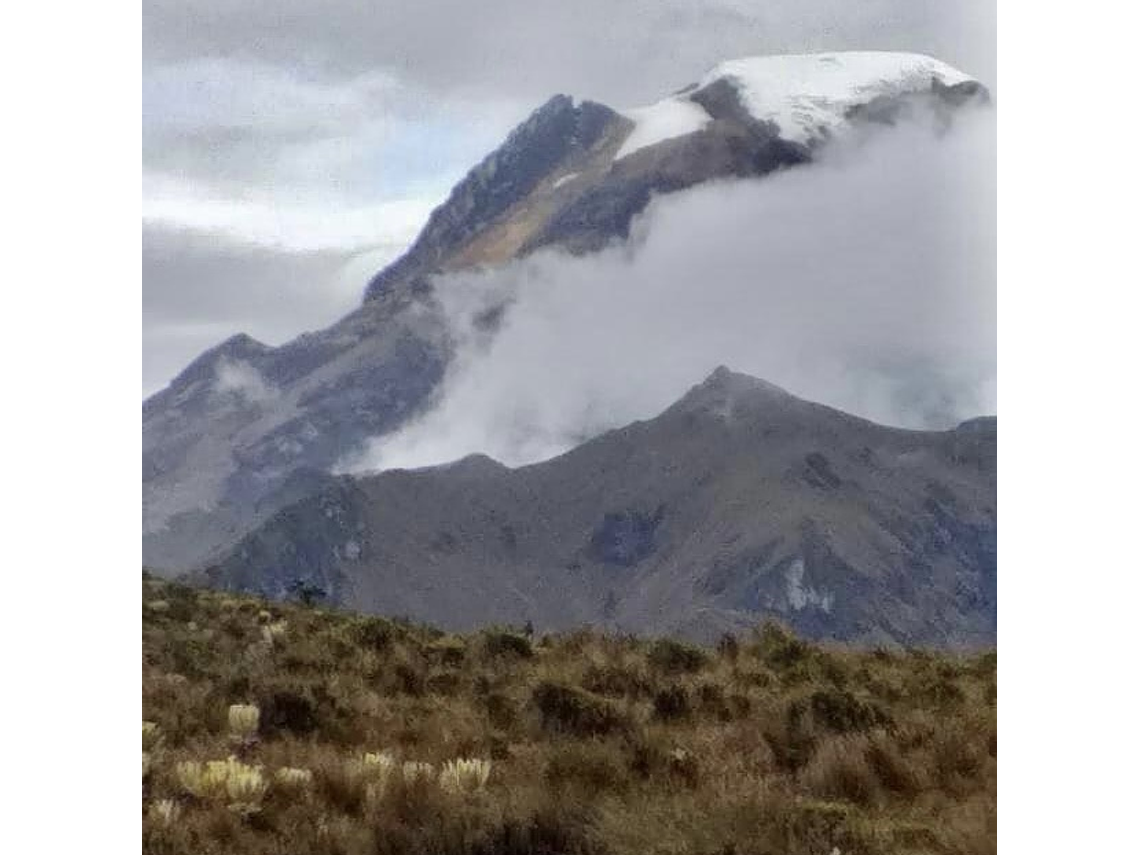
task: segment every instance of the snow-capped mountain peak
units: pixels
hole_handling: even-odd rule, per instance
[[[746,109],[756,120],[775,122],[783,138],[805,144],[825,136],[844,122],[850,109],[882,97],[890,98],[930,90],[934,81],[943,86],[952,86],[972,80],[968,75],[939,60],[920,54],[869,51],[749,57],[725,62],[709,71],[699,84],[700,90],[723,78],[735,86]]]
[[[919,54],[894,52],[864,51],[746,57],[717,64],[697,83],[652,104],[622,111],[622,115],[634,123],[634,128],[614,157],[617,161],[651,145],[702,131],[713,118],[702,103],[702,94],[723,81],[735,91],[742,107],[754,121],[775,123],[782,139],[807,146],[829,137],[847,122],[849,110],[881,98],[893,98],[930,91],[935,84],[946,88],[973,81],[968,75],[937,59]]]

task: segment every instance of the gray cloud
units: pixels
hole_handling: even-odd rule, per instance
[[[942,135],[923,122],[837,146],[822,163],[758,180],[703,187],[658,199],[642,218],[632,243],[579,259],[546,253],[493,273],[454,275],[436,281],[457,331],[466,341],[435,409],[419,422],[374,446],[362,459],[345,462],[346,468],[417,466],[447,461],[478,450],[515,465],[545,458],[605,429],[655,415],[721,362],[781,385],[793,393],[886,423],[914,427],[947,427],[964,418],[995,411],[994,115],[989,110],[960,118],[953,132]],[[513,302],[500,332],[488,340],[470,321],[499,299]]]
[[[143,228],[143,394],[157,391],[198,354],[237,332],[245,332],[269,344],[279,344],[306,329],[321,328],[357,306],[367,275],[395,250],[383,249],[373,255],[337,250],[298,252],[240,243],[215,233],[152,226]]]
[[[493,147],[522,108],[491,97],[477,105],[438,94],[430,97],[422,90],[377,70],[346,78],[317,77],[298,66],[279,66],[255,60],[203,57],[152,68],[143,77],[143,159],[146,170],[237,192],[249,192],[251,188],[281,186],[349,198],[390,197],[418,182],[439,193],[487,148]]]
[[[306,0],[197,0],[193,3],[149,0],[144,4],[144,58],[151,64],[204,56],[249,59],[347,77],[381,69],[405,81],[439,92],[494,93],[533,101],[558,90],[621,104],[655,99],[670,87],[684,85],[720,59],[759,53],[853,48],[909,50],[933,53],[992,84],[994,67],[993,3],[987,0],[947,3],[942,0],[778,0],[707,0],[698,4],[687,0],[502,0],[478,3],[432,0],[363,3],[347,0],[313,3]]]
[[[479,3],[432,0],[366,3],[338,0],[317,4],[295,0],[148,0],[144,5],[144,162],[147,168],[232,188],[254,185],[320,186],[348,198],[391,198],[410,182],[439,197],[456,178],[537,105],[556,92],[597,99],[619,108],[652,101],[694,80],[716,62],[741,55],[833,49],[890,49],[931,53],[992,85],[995,70],[993,12],[991,0],[946,3],[941,0],[776,0],[770,3],[747,0],[587,0],[495,0]]]
[[[236,395],[252,403],[266,403],[272,401],[278,393],[253,366],[241,361],[225,360],[220,362],[216,369],[215,388],[219,393]]]

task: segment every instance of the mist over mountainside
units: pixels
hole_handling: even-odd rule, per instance
[[[440,461],[452,453],[523,446],[521,461],[539,459],[665,405],[693,375],[694,366],[726,361],[867,415],[906,408],[908,395],[919,425],[989,410],[976,392],[988,382],[986,359],[966,363],[965,376],[945,376],[944,365],[988,339],[987,323],[947,311],[945,301],[905,305],[891,324],[912,331],[907,345],[882,354],[870,347],[881,328],[863,338],[842,332],[851,301],[832,306],[834,323],[802,328],[802,352],[793,352],[767,330],[754,362],[741,359],[747,331],[735,327],[736,343],[717,356],[715,346],[680,348],[686,356],[630,408],[610,408],[617,385],[581,379],[620,367],[580,358],[585,352],[606,353],[572,324],[557,328],[550,342],[581,340],[577,348],[550,352],[581,363],[564,376],[584,390],[554,419],[529,420],[515,407],[497,424],[484,418],[520,388],[523,409],[542,399],[540,378],[556,401],[560,376],[549,376],[550,361],[536,360],[531,381],[491,371],[523,337],[543,337],[542,315],[580,284],[576,306],[614,307],[609,317],[629,317],[653,299],[651,266],[619,292],[626,271],[605,261],[647,247],[650,261],[657,222],[670,223],[665,203],[716,205],[715,196],[750,178],[757,188],[820,171],[819,183],[798,188],[807,198],[844,174],[843,163],[785,171],[826,157],[828,141],[880,129],[883,138],[900,135],[902,152],[918,144],[905,130],[915,118],[952,143],[958,132],[946,129],[988,100],[982,85],[932,59],[903,54],[829,54],[797,59],[773,73],[771,59],[724,64],[693,86],[652,106],[625,111],[556,95],[453,189],[405,256],[374,277],[362,306],[334,325],[273,349],[240,335],[203,354],[144,406],[144,562],[167,574],[224,559],[237,539],[299,499],[341,482],[328,473],[336,469]],[[984,247],[977,266],[977,243],[942,228],[953,216],[927,224],[940,243],[911,243],[915,233],[893,234],[889,223],[874,222],[874,244],[864,253],[849,253],[850,239],[820,219],[818,247],[802,246],[803,268],[785,263],[766,278],[757,269],[755,294],[744,311],[756,312],[768,292],[789,294],[813,282],[825,282],[824,294],[838,295],[834,270],[820,275],[821,258],[851,264],[849,289],[887,316],[899,295],[928,290],[942,296],[966,282],[988,290]],[[755,258],[734,258],[728,244],[755,244],[759,238],[738,222],[720,239],[685,242],[693,293],[711,287],[709,304],[726,303],[703,339],[714,343],[732,291]],[[817,383],[800,381],[832,372],[858,350],[880,376],[883,362],[909,366],[905,386],[868,384],[854,401],[817,393],[851,386],[846,375]],[[431,432],[432,420],[467,426],[453,418],[488,377],[498,378],[466,436],[455,441]],[[613,374],[625,384],[640,364],[668,365],[673,328],[664,324],[659,341],[646,340],[642,359]],[[736,197],[736,211],[761,217],[756,232],[778,236],[787,208],[751,208]],[[774,75],[802,87],[766,103],[763,83]],[[963,246],[966,263],[958,266],[930,256],[931,247]],[[480,309],[455,326],[456,293]],[[931,289],[919,258],[951,275]],[[885,185],[892,192],[930,168],[912,161],[913,172]],[[793,311],[771,324],[790,330],[810,317]],[[799,210],[801,228],[822,211],[843,209],[825,205],[816,211]],[[826,97],[804,98],[815,80],[826,82]],[[393,447],[378,441],[406,428]],[[646,310],[644,330],[663,318]],[[631,325],[605,330],[616,337],[627,336]],[[684,239],[677,215],[670,241]],[[946,317],[941,336],[931,318]],[[903,277],[878,276],[886,270],[902,270]],[[887,201],[909,201],[885,191]],[[574,322],[596,323],[588,313]]]
[[[994,642],[996,622],[996,418],[974,420],[949,431],[921,432],[884,427],[793,396],[770,384],[720,368],[658,417],[604,434],[551,461],[511,470],[486,457],[474,456],[441,467],[393,471],[358,479],[346,476],[276,514],[197,579],[214,586],[284,598],[298,582],[319,588],[335,603],[357,610],[414,617],[454,629],[531,620],[545,630],[591,624],[625,632],[677,634],[704,640],[777,616],[808,637],[881,644],[974,647]]]
[[[939,136],[919,121],[824,151],[810,168],[791,169],[760,179],[716,182],[656,199],[639,218],[629,240],[577,258],[545,251],[491,270],[448,274],[433,281],[456,351],[429,412],[368,443],[363,453],[346,455],[339,468],[347,472],[432,465],[480,452],[513,466],[547,459],[604,430],[655,415],[719,362],[767,379],[800,395],[885,424],[916,428],[946,428],[976,414],[995,412],[994,230],[990,192],[992,119],[983,113],[958,118],[952,133]]]

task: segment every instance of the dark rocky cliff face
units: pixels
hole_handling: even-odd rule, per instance
[[[447,268],[447,259],[522,200],[561,165],[585,158],[609,135],[631,125],[628,121],[606,106],[587,101],[577,106],[567,95],[555,95],[510,134],[504,144],[480,163],[454,188],[446,201],[432,213],[424,229],[408,252],[374,278],[368,285],[365,299],[375,299],[393,287]]]

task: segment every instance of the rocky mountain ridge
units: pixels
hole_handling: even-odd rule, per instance
[[[323,590],[333,602],[358,610],[416,618],[458,630],[498,622],[562,629],[589,623],[616,631],[680,634],[704,640],[776,616],[807,636],[870,644],[968,647],[993,643],[996,626],[996,419],[976,419],[950,431],[928,432],[888,428],[797,398],[770,384],[721,368],[658,417],[604,434],[553,460],[512,470],[480,455],[440,467],[334,479],[245,536],[226,557],[196,577],[210,585],[283,598],[298,583]]]
[[[698,83],[654,105],[624,112],[559,94],[536,111],[462,181],[435,212],[409,251],[370,281],[363,305],[337,323],[274,348],[239,335],[206,352],[143,406],[143,562],[169,575],[220,558],[236,540],[307,490],[326,482],[335,464],[374,438],[396,430],[429,406],[453,356],[455,342],[433,293],[432,276],[451,271],[492,267],[542,249],[584,254],[628,237],[631,223],[656,194],[675,192],[712,180],[750,178],[809,163],[826,140],[849,125],[891,123],[910,110],[931,109],[948,117],[964,105],[987,100],[984,86],[932,59],[906,54],[822,54],[719,66]],[[767,109],[756,87],[773,76],[791,79],[799,91],[782,91]]]

